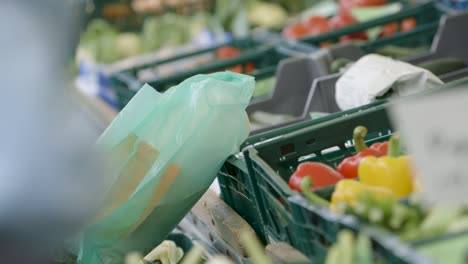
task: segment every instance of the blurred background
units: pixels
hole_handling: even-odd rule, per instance
[[[309,119],[336,118],[361,112],[369,127],[375,126],[372,136],[393,131],[386,113],[386,100],[393,94],[387,93],[376,99],[376,104],[361,105],[347,112],[339,108],[335,98],[335,84],[346,68],[365,54],[374,53],[400,59],[431,71],[446,83],[468,76],[468,57],[465,40],[461,26],[468,18],[467,13],[446,21],[444,17],[468,6],[467,1],[310,0],[2,0],[0,5],[0,78],[3,88],[0,118],[2,125],[0,132],[0,254],[3,263],[48,263],[64,245],[67,238],[67,252],[76,249],[75,234],[89,221],[103,197],[103,191],[109,182],[98,153],[92,148],[98,137],[144,83],[148,83],[160,93],[196,74],[228,70],[256,77],[255,96],[247,109],[252,129],[248,143],[258,143],[271,137],[299,131],[315,124]],[[276,236],[297,247],[291,233],[273,228],[264,219],[275,222],[279,219],[258,215],[273,208],[291,219],[290,211],[281,207],[290,201],[280,193],[290,193],[290,189],[270,195],[272,180],[266,180],[261,194],[269,198],[251,198],[256,192],[248,190],[252,184],[236,180],[247,176],[229,175],[247,173],[245,160],[236,156],[224,165],[217,178],[223,183],[211,186],[256,231],[263,243]],[[343,136],[336,131],[338,141],[313,151],[321,153],[337,146],[341,149],[352,148],[350,132]],[[255,199],[281,201],[281,205],[261,211],[256,208]],[[281,172],[290,174],[273,177],[288,180],[302,156]],[[355,127],[352,120],[337,124],[335,130],[342,132],[342,127]],[[365,117],[378,110],[381,122]],[[441,58],[458,60],[444,61],[425,65],[421,63]],[[310,258],[315,252],[306,246],[300,250]],[[323,257],[332,242],[325,242]],[[377,110],[370,109],[379,104],[385,105]],[[356,44],[344,49],[339,45]],[[314,145],[315,139],[303,144]],[[351,154],[338,154],[342,158]]]

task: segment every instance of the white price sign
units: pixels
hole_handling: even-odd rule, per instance
[[[455,205],[468,204],[468,86],[461,88],[450,89],[415,99],[403,101],[390,108],[391,115],[403,137],[404,143],[414,158],[415,166],[422,185],[424,197],[429,201],[449,205]]]

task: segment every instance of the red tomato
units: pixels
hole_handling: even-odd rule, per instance
[[[247,63],[245,66],[245,73],[251,73],[256,70],[256,68],[254,64],[252,63]]]
[[[382,37],[386,37],[391,36],[397,33],[399,29],[399,27],[398,23],[394,22],[384,25],[380,36]]]
[[[341,11],[348,11],[353,7],[358,7],[375,6],[384,5],[386,1],[384,0],[339,0],[339,6]]]
[[[400,30],[403,32],[411,31],[412,30],[416,27],[417,23],[415,18],[411,17],[412,18],[407,18],[403,20],[402,21],[400,25]]]
[[[254,64],[252,63],[246,63],[244,67],[244,71],[243,69],[243,65],[239,64],[234,66],[230,69],[229,70],[233,72],[240,73],[244,73],[248,74],[253,72],[256,69]]]
[[[340,13],[329,20],[329,24],[331,28],[336,29],[340,28],[356,23],[357,21],[350,13],[346,12],[340,12]]]
[[[237,73],[242,73],[242,65],[238,64],[240,65],[236,65],[229,69],[231,71]]]
[[[234,47],[228,46],[224,47],[222,47],[216,50],[216,57],[218,58],[225,59],[235,57],[239,55],[240,55],[241,51],[238,49]]]
[[[325,23],[326,24],[328,23],[328,19],[326,17],[320,16],[312,16],[308,18],[302,23],[306,26],[306,27],[311,28],[316,26],[317,25]]]
[[[320,23],[310,28],[309,34],[312,35],[318,35],[328,31],[332,30],[332,29],[328,23]]]
[[[364,32],[356,32],[358,33],[353,33],[346,35],[340,37],[339,42],[341,43],[345,43],[357,40],[363,41],[367,41],[368,39],[368,37],[366,33]]]
[[[304,37],[309,34],[309,29],[304,25],[300,23],[295,23],[297,24],[293,24],[285,28],[282,33],[283,37],[291,39],[295,39]]]

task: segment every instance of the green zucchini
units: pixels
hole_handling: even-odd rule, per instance
[[[397,45],[387,45],[383,47],[376,50],[375,53],[379,54],[380,55],[386,56],[394,58],[398,58],[410,56],[419,54],[425,52],[429,50],[429,47],[425,46],[422,46],[413,48],[396,46]]]
[[[330,69],[331,73],[337,73],[341,70],[340,69],[344,67],[350,63],[354,61],[351,60],[346,58],[337,58],[339,59],[335,59],[331,64]]]
[[[427,61],[417,64],[417,66],[426,69],[430,71],[434,74],[439,76],[440,75],[447,73],[452,72],[456,70],[462,69],[466,67],[466,65],[464,61],[460,59],[454,58],[448,58],[450,57],[446,58],[435,59]]]
[[[352,264],[353,262],[355,250],[354,252],[354,236],[352,232],[348,230],[341,230],[338,234],[337,245],[339,252],[339,259],[341,264]]]
[[[370,239],[365,235],[361,233],[360,233],[357,238],[356,243],[354,261],[354,263],[363,264],[370,264],[374,263],[373,258],[372,247]]]

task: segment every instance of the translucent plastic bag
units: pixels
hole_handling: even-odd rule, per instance
[[[204,75],[198,75],[188,79],[161,95],[148,85],[144,86],[121,112],[98,141],[98,145],[110,159],[110,167],[112,171],[113,183],[106,195],[102,208],[93,224],[83,233],[78,261],[86,264],[109,263],[119,263],[124,253],[134,250],[144,253],[160,243],[180,221],[208,188],[225,160],[228,156],[237,152],[240,145],[247,137],[249,132],[248,118],[245,109],[251,98],[255,85],[253,77],[227,72]]]

